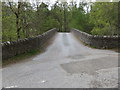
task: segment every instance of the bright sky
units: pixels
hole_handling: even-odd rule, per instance
[[[49,5],[49,7],[47,8],[51,9],[51,6],[57,1],[63,2],[67,2],[69,4],[71,2],[76,2],[78,6],[80,2],[84,1],[89,2],[93,2],[97,1],[102,2],[108,2],[108,0],[20,0],[20,1],[27,2],[32,2],[30,3],[34,2],[35,4],[36,1],[39,2],[43,2]],[[10,1],[13,2],[17,2],[19,0],[9,0]],[[110,2],[115,1],[119,2],[118,1],[120,0],[109,0]],[[5,2],[8,0],[0,0],[0,1]],[[86,8],[85,7],[85,9],[86,9]]]
[[[82,1],[93,2],[97,1],[100,2],[109,2],[107,1],[114,2],[119,2],[120,0],[21,0],[19,1],[30,2],[36,1],[41,2],[48,2],[52,4],[56,2],[55,1],[67,2],[65,1],[69,2],[68,3],[72,1],[74,1],[78,3]],[[13,1],[17,2],[19,0],[9,0],[9,1],[14,2]],[[0,0],[0,1],[4,2],[8,1],[8,0]]]
[[[47,4],[47,2],[51,4],[53,4],[57,1],[64,2],[68,2],[68,3],[73,1],[78,3],[83,1],[92,2],[98,1],[99,2],[108,2],[108,1],[112,2],[112,1],[116,2],[120,1],[120,0],[20,0],[21,1],[28,2],[32,2],[36,1],[41,2],[46,2]],[[9,0],[9,1],[14,2],[13,1],[17,2],[19,0]],[[0,1],[4,2],[8,1],[8,0],[0,0]]]
[[[44,2],[48,4],[50,4],[50,7],[52,5],[57,1],[64,2],[68,2],[68,3],[72,2],[76,2],[79,6],[79,2],[85,1],[90,2],[95,2],[97,0],[30,0],[31,2],[36,1],[40,2]]]
[[[65,2],[69,2],[67,3],[74,1],[72,2],[77,2],[78,3],[82,1],[84,1],[93,2],[97,0],[38,0],[36,1],[44,2],[48,2],[52,4],[56,2],[56,1]],[[32,1],[34,0],[30,0]]]
[[[92,2],[97,1],[95,0],[20,0],[21,1],[28,2],[32,2],[36,1],[41,2],[47,2],[51,3],[51,4],[56,2],[57,1],[64,2],[68,2],[68,3],[72,1],[77,2],[85,1]],[[13,1],[17,2],[19,0],[9,0],[9,1],[14,2]],[[8,0],[0,0],[0,1],[4,2],[8,1]]]
[[[63,2],[67,2],[69,4],[71,2],[76,2],[78,6],[80,4],[78,3],[84,1],[91,2],[95,2],[97,0],[20,0],[22,3],[22,1],[25,2],[32,2],[30,3],[35,2],[33,3],[38,2],[43,2],[49,5],[49,9],[51,5],[52,6],[56,1]],[[18,2],[18,0],[8,0],[11,2]],[[0,0],[0,1],[5,2],[9,1],[7,0]]]

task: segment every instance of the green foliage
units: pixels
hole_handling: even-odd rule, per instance
[[[86,13],[84,9],[84,8],[86,4],[87,3],[83,3],[78,6],[80,7],[77,7],[75,3],[75,6],[74,4],[70,11],[71,16],[69,17],[70,21],[69,26],[71,28],[76,28],[80,30],[85,32],[90,33],[94,25],[94,24],[90,22],[89,17],[89,13]]]
[[[69,4],[67,2],[61,3],[63,2],[57,2],[49,9],[47,4],[43,3],[37,3],[37,5],[33,5],[36,3],[22,2],[18,4],[17,4],[14,2],[12,2],[9,6],[9,3],[5,2],[3,2],[2,5],[2,38],[3,42],[8,41],[14,41],[18,39],[19,39],[18,36],[20,33],[20,37],[21,39],[30,37],[38,35],[43,33],[52,28],[57,28],[61,31],[66,31],[70,29],[71,28],[76,28],[82,31],[95,35],[115,35],[120,34],[119,27],[120,29],[120,25],[118,23],[118,14],[120,17],[120,13],[118,13],[118,3],[116,2],[108,3],[110,2],[101,2],[89,3],[81,2],[78,7],[78,5],[76,3],[72,2]],[[17,5],[21,5],[20,6],[18,9]],[[19,17],[20,18],[17,18],[17,14]],[[17,25],[17,21],[18,19],[18,23]],[[19,28],[17,26],[18,24]],[[10,6],[11,4],[11,8]]]
[[[59,26],[60,21],[59,21],[55,18],[58,16],[59,19],[59,14],[56,8],[56,11],[52,10],[50,10],[48,9],[48,5],[44,4],[46,3],[40,3],[42,4],[38,5],[37,10],[33,8],[36,8],[32,6],[32,4],[24,2],[22,2],[19,10],[19,19],[18,17],[19,21],[19,25],[20,29],[19,34],[20,32],[20,36],[21,40],[23,38],[35,36],[43,33],[50,29],[54,28],[57,27],[55,28],[60,28],[60,24]],[[10,7],[8,3],[4,2],[2,4],[2,26],[3,24],[2,28],[2,32],[3,32],[2,36],[2,40],[3,42],[8,41],[16,41],[18,38],[17,33],[16,20],[17,20],[16,15],[14,12],[16,12],[18,9],[16,3],[12,3],[11,6],[12,4],[12,10]]]
[[[92,20],[89,20],[95,24],[95,25],[94,29],[90,32],[93,34],[98,35],[114,35],[119,34],[118,29],[118,3],[114,2],[95,2],[97,3],[93,3],[92,8],[90,14],[90,19]]]
[[[13,14],[9,12],[10,8],[9,10],[7,6],[3,6],[2,11],[2,40],[5,41],[9,40],[10,41],[12,40],[16,40],[17,35],[16,37],[16,33],[15,28],[16,30],[15,22],[15,18],[14,14]],[[2,5],[4,5],[3,3]]]
[[[51,13],[51,17],[55,19],[53,20],[56,21],[56,25],[55,25],[57,29],[58,27],[61,32],[63,29],[63,22],[64,24],[63,19],[64,19],[63,14],[63,8],[61,3],[60,5],[57,1],[52,8],[50,12]]]

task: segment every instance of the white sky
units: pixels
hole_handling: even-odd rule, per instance
[[[71,2],[76,2],[78,6],[80,4],[78,3],[84,1],[91,2],[95,2],[96,0],[20,0],[22,3],[22,1],[25,2],[32,2],[30,3],[34,2],[35,4],[36,1],[39,2],[43,2],[49,5],[49,9],[56,1],[63,2],[67,2],[69,4]],[[9,0],[11,2],[18,2],[18,0]],[[8,0],[1,0],[0,1],[4,2],[8,2]]]
[[[108,2],[108,0],[21,0],[19,1],[23,1],[28,2],[26,1],[30,2],[28,1],[34,2],[32,1],[44,2],[48,2],[52,4],[56,1],[58,1],[65,2],[65,1],[69,2],[74,1],[78,3],[82,1],[93,2],[97,1],[100,2]],[[109,0],[110,2],[114,1],[112,2],[119,2],[120,0]],[[0,0],[0,1],[5,2],[9,0],[7,0]],[[10,0],[11,2],[18,1],[18,0]]]
[[[82,1],[93,2],[97,1],[102,2],[107,2],[108,0],[20,0],[21,1],[28,2],[32,2],[36,1],[41,2],[49,2],[50,4],[54,4],[56,1],[65,2],[67,1],[68,3],[72,1],[77,2],[78,3]],[[120,1],[120,0],[109,0],[111,2],[113,1],[116,2]],[[13,2],[17,2],[19,0],[9,0],[10,1]],[[0,0],[0,1],[5,2],[8,0]]]
[[[35,1],[39,2],[43,2],[51,6],[57,1],[64,2],[68,2],[68,4],[73,1],[74,2],[76,2],[79,6],[79,2],[85,1],[88,2],[97,2],[95,1],[102,2],[107,2],[108,0],[21,0],[19,1],[23,2],[21,1],[28,2],[37,2]],[[120,0],[110,0],[108,1],[112,2],[112,1],[116,2],[120,1]],[[17,2],[18,0],[8,0],[12,2]],[[0,0],[0,1],[5,2],[9,1],[7,0]]]
[[[95,2],[97,0],[20,0],[20,1],[24,1],[28,2],[26,1],[30,2],[28,1],[34,2],[32,1],[44,2],[48,2],[52,4],[53,3],[56,1],[65,2],[67,1],[68,2],[74,1],[78,3],[79,2],[84,1],[91,2]],[[107,0],[98,0],[100,2],[104,2],[109,1]],[[9,1],[13,2],[13,1],[17,2],[19,0],[9,0]],[[0,0],[1,1],[3,2],[8,1],[8,0]],[[113,0],[116,1],[118,2],[120,0]],[[111,2],[112,0],[110,0]]]

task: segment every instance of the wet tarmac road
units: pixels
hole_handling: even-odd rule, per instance
[[[51,45],[49,45],[44,53],[40,54],[35,57],[30,58],[26,61],[22,61],[22,62],[10,65],[4,68],[3,69],[2,75],[3,79],[3,87],[6,88],[113,88],[118,87],[118,53],[108,50],[93,49],[86,46],[85,46],[70,33],[57,33],[53,40]]]

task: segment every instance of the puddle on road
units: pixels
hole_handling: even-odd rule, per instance
[[[114,67],[118,67],[118,58],[116,57],[102,57],[104,58],[99,58],[96,60],[97,59],[82,61],[71,62],[69,63],[61,64],[61,66],[66,72],[71,74],[80,73],[86,73],[92,75],[96,73],[96,71],[100,70],[101,69],[105,69]]]

